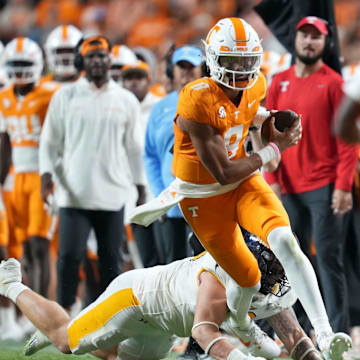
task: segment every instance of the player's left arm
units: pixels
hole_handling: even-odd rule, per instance
[[[295,360],[321,360],[322,356],[316,348],[309,337],[305,333],[299,324],[293,313],[293,309],[286,309],[281,312],[267,319],[271,327],[272,327],[279,338],[283,342],[291,357]]]
[[[206,353],[208,349],[208,355],[217,360],[222,360],[237,359],[236,352],[240,351],[228,342],[222,335],[219,328],[225,318],[228,308],[227,309],[225,288],[208,272],[205,271],[200,274],[200,282],[197,299],[194,317],[194,325],[192,331],[192,336]]]
[[[261,136],[261,127],[263,123],[269,116],[273,114],[277,110],[268,111],[264,106],[260,106],[258,111],[253,120],[252,125],[249,130],[250,137],[254,152],[258,151],[265,147],[262,141]],[[276,171],[280,163],[281,157],[279,157],[263,165],[263,170],[270,173]]]

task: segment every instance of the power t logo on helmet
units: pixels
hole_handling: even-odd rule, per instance
[[[242,90],[250,88],[254,85],[258,77],[260,71],[260,67],[263,51],[258,35],[251,25],[239,18],[226,18],[221,20],[210,30],[205,42],[206,63],[209,68],[212,79],[217,82],[229,88],[237,90]]]

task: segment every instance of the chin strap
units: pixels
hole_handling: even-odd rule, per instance
[[[319,353],[310,339],[306,335],[299,340],[297,342],[290,352],[290,357],[295,360],[304,360],[308,354],[312,352],[316,352],[318,354],[320,359],[321,357]]]

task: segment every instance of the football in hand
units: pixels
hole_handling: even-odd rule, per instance
[[[263,122],[261,130],[261,136],[263,144],[265,145],[272,140],[272,135],[271,118],[274,117],[275,121],[274,123],[275,127],[278,131],[282,132],[286,130],[292,126],[294,122],[298,119],[298,114],[291,110],[282,110],[277,112],[276,112],[271,115]]]

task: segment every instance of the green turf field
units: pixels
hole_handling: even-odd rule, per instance
[[[49,347],[38,352],[30,357],[24,356],[23,351],[24,342],[20,343],[11,341],[3,342],[5,341],[0,341],[0,360],[62,360],[60,359],[69,360],[92,360],[99,359],[95,357],[90,355],[74,356],[76,355],[66,355],[62,354],[53,347]],[[168,360],[176,358],[175,354],[172,356],[168,357]]]

